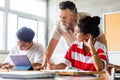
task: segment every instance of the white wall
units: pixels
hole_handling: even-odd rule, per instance
[[[113,51],[115,52],[110,52],[108,53],[109,61],[109,62],[113,64],[120,65],[120,51]]]

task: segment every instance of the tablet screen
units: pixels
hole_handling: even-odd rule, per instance
[[[13,62],[15,66],[31,66],[31,64],[27,56],[28,55],[11,55],[11,57],[10,55],[11,59]]]

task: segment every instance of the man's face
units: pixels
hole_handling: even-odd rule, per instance
[[[26,42],[19,40],[18,41],[18,45],[21,51],[22,50],[27,50],[31,47],[31,43],[33,42]]]
[[[66,27],[68,27],[72,25],[74,21],[75,16],[76,15],[72,13],[69,9],[64,9],[66,10],[60,10],[59,14],[60,12],[59,17],[60,15],[60,23]]]

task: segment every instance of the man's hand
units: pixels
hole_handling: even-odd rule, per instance
[[[54,70],[55,68],[55,64],[53,63],[47,63],[47,70]]]

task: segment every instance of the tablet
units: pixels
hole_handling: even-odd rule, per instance
[[[32,70],[32,68],[33,70],[32,65],[27,56],[28,55],[11,55],[10,57],[14,64],[14,67],[11,69],[16,70]]]
[[[31,64],[27,56],[28,55],[11,55],[11,57],[10,55],[11,59],[13,62],[15,66],[31,66]]]

